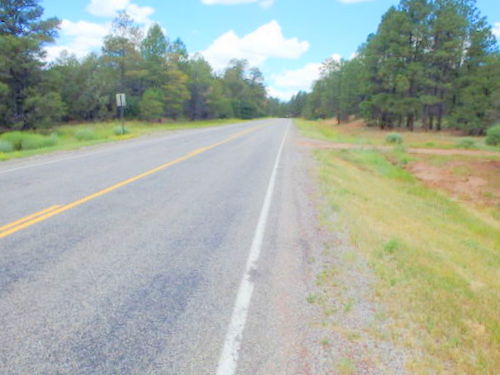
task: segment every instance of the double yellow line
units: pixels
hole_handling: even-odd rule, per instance
[[[139,180],[179,163],[189,159],[200,154],[208,151],[252,132],[264,126],[260,125],[237,133],[219,142],[205,147],[199,148],[176,159],[163,164],[157,167],[108,187],[97,192],[65,205],[55,205],[12,222],[0,227],[0,239],[12,235],[12,234],[66,211],[81,205]]]

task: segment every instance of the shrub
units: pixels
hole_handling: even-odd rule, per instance
[[[90,129],[80,129],[75,132],[75,138],[79,141],[87,141],[94,140],[98,138],[97,134],[92,130]]]
[[[1,139],[10,143],[14,149],[15,150],[21,150],[22,141],[24,136],[23,132],[15,131],[13,132],[9,132],[2,135]]]
[[[455,147],[468,149],[472,148],[476,148],[474,147],[476,146],[474,140],[465,138],[467,139],[463,139],[455,145],[457,146]]]
[[[49,147],[55,145],[57,142],[57,136],[54,135],[50,136],[45,136],[37,134],[27,133],[23,134],[23,138],[21,144],[21,150],[30,150]]]
[[[14,148],[12,144],[6,140],[4,140],[0,139],[0,152],[5,153],[14,151]]]
[[[389,133],[386,137],[386,142],[388,143],[392,143],[399,144],[403,143],[403,139],[401,135],[397,133]]]
[[[500,123],[496,125],[491,127],[487,130],[486,134],[487,134],[485,142],[489,145],[500,145]]]
[[[129,131],[126,127],[122,128],[122,126],[115,126],[113,130],[114,134],[120,136],[120,135],[124,135],[129,133]]]
[[[400,249],[401,245],[399,240],[394,238],[390,240],[384,245],[384,252],[388,254],[394,254],[396,251]]]

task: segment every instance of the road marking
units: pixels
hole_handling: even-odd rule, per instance
[[[250,249],[245,271],[238,291],[231,319],[225,339],[224,343],[224,347],[219,361],[216,375],[234,375],[238,364],[239,354],[245,326],[252,296],[254,288],[254,283],[252,279],[252,274],[257,268],[257,264],[261,251],[266,225],[270,210],[278,168],[290,125],[288,125],[277,155],[259,218]]]
[[[238,123],[234,124],[228,124],[206,129],[188,129],[189,133],[173,134],[168,134],[159,138],[141,140],[138,138],[132,138],[127,140],[131,141],[142,141],[139,143],[137,142],[127,143],[123,141],[117,143],[113,142],[100,144],[99,146],[104,144],[113,148],[114,149],[92,150],[86,153],[86,150],[82,150],[83,154],[66,157],[33,164],[24,165],[4,170],[0,170],[0,175],[30,168],[44,166],[56,163],[97,155],[111,153],[117,151],[116,149],[122,150],[122,149],[138,147],[151,144],[159,143],[164,141],[188,136],[194,133],[196,134],[200,134],[222,130],[226,129],[231,126],[238,126],[242,123]],[[94,145],[84,146],[82,147],[94,147]],[[72,151],[79,151],[77,149]]]
[[[178,158],[135,176],[125,180],[80,199],[63,206],[54,206],[49,209],[33,214],[14,222],[5,225],[6,230],[0,232],[0,239],[11,235],[21,230],[29,227],[61,213],[81,205],[89,201],[102,196],[160,171],[200,154],[215,148],[263,127],[265,125],[261,125],[236,133],[221,141],[211,145],[194,150]]]
[[[29,220],[46,213],[54,210],[59,207],[61,206],[59,205],[55,205],[48,208],[24,217],[18,220],[5,225],[1,227],[0,228],[0,232],[4,231],[15,226],[23,223]]]

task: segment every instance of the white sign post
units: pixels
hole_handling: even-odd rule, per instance
[[[126,97],[124,93],[119,93],[115,95],[117,96],[116,97],[117,107],[125,107],[126,105]]]
[[[117,93],[116,96],[117,107],[119,108],[120,112],[121,121],[122,127],[122,135],[126,134],[125,133],[124,122],[124,110],[126,106],[126,95],[123,93]]]

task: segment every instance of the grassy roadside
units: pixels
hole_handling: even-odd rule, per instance
[[[315,155],[319,163],[322,192],[328,204],[324,211],[337,210],[342,221],[349,227],[353,244],[368,260],[378,279],[376,293],[387,308],[392,319],[394,340],[408,348],[411,355],[407,364],[410,373],[481,374],[493,374],[500,366],[500,324],[498,319],[500,280],[500,223],[495,220],[487,220],[481,211],[465,206],[443,194],[425,186],[400,165],[406,162],[404,153],[400,151],[388,154],[372,151],[343,150],[339,151],[317,150]],[[329,134],[322,128],[314,129],[312,125],[298,122],[305,136],[318,131],[327,139]]]
[[[331,141],[339,143],[347,143],[367,145],[387,145],[385,137],[392,132],[396,132],[402,135],[405,146],[415,148],[446,149],[463,148],[490,151],[500,151],[500,147],[487,145],[485,142],[485,137],[472,137],[456,135],[446,132],[425,132],[419,131],[411,132],[399,129],[382,131],[377,128],[372,128],[361,126],[359,121],[347,124],[337,125],[330,121],[310,121],[299,119],[294,120],[300,127],[304,135],[312,138]]]
[[[125,125],[127,132],[123,136],[120,132],[121,125],[117,122],[87,123],[72,125],[62,125],[49,131],[20,133],[16,132],[5,133],[0,136],[0,161],[3,161],[62,150],[69,150],[91,145],[128,139],[159,132],[209,127],[229,124],[245,121],[237,119],[225,119],[221,120],[213,120],[186,122],[164,123],[128,122]]]

